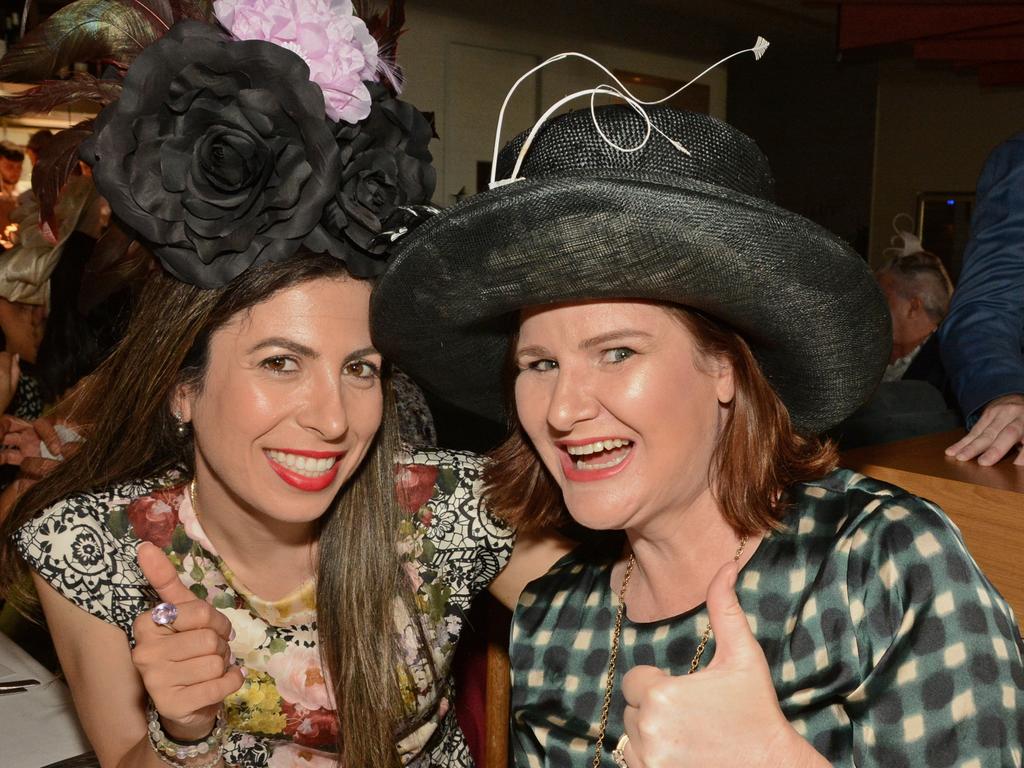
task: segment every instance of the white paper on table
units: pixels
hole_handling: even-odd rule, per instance
[[[79,725],[68,689],[40,664],[5,635],[0,632],[0,656],[6,664],[0,666],[18,678],[32,678],[40,680],[40,685],[30,687],[27,691],[0,696],[0,764],[5,768],[34,768],[89,751],[91,748]]]

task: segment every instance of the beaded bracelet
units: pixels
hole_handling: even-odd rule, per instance
[[[221,760],[224,744],[227,734],[227,726],[224,716],[223,709],[219,712],[213,729],[209,735],[203,739],[192,742],[179,742],[170,738],[163,732],[160,722],[160,716],[151,701],[147,709],[148,735],[152,747],[161,761],[176,768],[213,768]],[[208,758],[199,762],[189,762],[202,757]]]

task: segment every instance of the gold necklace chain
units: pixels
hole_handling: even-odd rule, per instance
[[[196,481],[194,477],[188,485],[189,497],[190,502],[197,521],[199,520],[199,510],[196,498]]]
[[[626,568],[618,596],[619,603],[617,608],[609,660],[606,677],[605,689],[598,734],[592,768],[600,768],[601,758],[614,684],[615,674],[622,623],[626,609],[625,596],[628,583],[635,565],[635,557],[631,552]],[[687,674],[692,674],[697,670],[712,632],[710,621],[703,633]],[[737,562],[743,553],[748,537],[742,536],[732,562]]]

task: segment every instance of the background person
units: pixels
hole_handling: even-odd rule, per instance
[[[16,199],[21,190],[15,189],[20,181],[24,163],[25,153],[21,148],[9,142],[0,142],[0,197]]]
[[[5,242],[10,239],[6,230],[11,222],[11,214],[18,203],[18,198],[23,190],[19,186],[24,160],[24,151],[9,142],[0,142],[0,235]]]
[[[893,257],[875,271],[875,277],[885,297],[892,318],[893,334],[893,348],[882,381],[893,381],[904,379],[927,381],[941,391],[947,388],[946,379],[940,356],[935,332],[946,316],[953,288],[949,277],[940,259],[926,250]]]
[[[1008,454],[1016,465],[1024,465],[1024,283],[1024,134],[1018,134],[994,149],[986,161],[978,182],[970,236],[963,260],[963,266],[948,314],[940,332],[941,352],[969,432],[963,439],[947,448],[946,453],[962,461],[977,460],[980,465],[993,465]]]
[[[961,424],[956,402],[942,363],[936,330],[947,312],[952,286],[941,260],[929,252],[913,249],[921,243],[909,233],[897,230],[912,248],[891,256],[874,274],[886,299],[892,322],[892,348],[882,381],[867,402],[827,433],[842,450],[896,441],[957,428]]]
[[[30,371],[36,360],[37,353],[45,331],[46,319],[46,309],[43,304],[26,301],[15,301],[0,295],[0,331],[5,348],[0,354],[0,403],[4,403],[4,412],[29,421],[39,417],[43,408],[42,394],[38,383]]]
[[[52,132],[46,129],[41,129],[36,131],[30,136],[25,149],[27,155],[33,168],[38,162],[40,158],[53,139],[54,135]]]

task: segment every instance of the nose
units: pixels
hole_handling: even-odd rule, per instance
[[[304,395],[304,401],[298,411],[298,422],[303,428],[313,431],[326,441],[338,440],[344,436],[348,430],[348,419],[340,374],[332,374],[325,371],[314,377]]]
[[[591,389],[590,383],[585,373],[573,370],[566,366],[558,369],[547,413],[547,420],[552,429],[561,433],[567,433],[578,424],[595,418],[598,414],[600,406]]]

